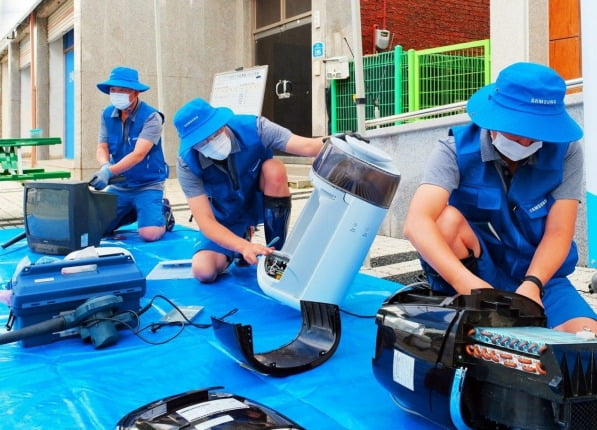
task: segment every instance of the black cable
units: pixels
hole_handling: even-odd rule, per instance
[[[344,40],[351,54],[351,56],[354,60],[354,54],[350,45],[346,37],[344,37]]]
[[[10,246],[26,238],[26,233],[27,232],[23,231],[12,238],[1,245],[2,249],[5,249]]]
[[[591,284],[589,284],[587,290],[585,290],[577,288],[576,289],[579,293],[584,294],[593,294],[595,293],[594,289],[593,289]]]
[[[99,318],[95,321],[107,320],[115,322],[124,326],[131,330],[135,336],[144,342],[154,345],[166,344],[180,335],[186,326],[190,326],[202,329],[211,328],[211,324],[193,323],[173,301],[162,295],[158,294],[153,297],[149,302],[137,312],[131,311],[125,311],[111,318]],[[140,328],[140,316],[151,308],[156,299],[162,299],[172,306],[182,317],[184,321],[174,321],[154,322]],[[166,326],[178,326],[180,327],[174,335],[162,341],[153,341],[140,334],[149,329],[152,333],[156,333],[160,329]],[[118,316],[128,313],[133,315],[138,324],[134,326],[125,321],[119,319]],[[234,308],[218,319],[222,320],[237,312],[237,308]]]
[[[376,317],[376,315],[363,315],[357,314],[347,310],[340,308],[340,311],[343,313],[359,318],[368,319],[372,319]]]
[[[108,321],[113,323],[116,325],[122,325],[131,331],[137,338],[146,343],[152,345],[159,345],[167,343],[171,341],[180,335],[184,329],[186,325],[183,321],[179,321],[180,329],[173,335],[161,341],[154,341],[147,338],[141,334],[143,332],[152,327],[151,324],[140,328],[140,320],[138,312],[130,311],[124,311],[112,317],[106,317],[89,319],[84,322],[85,325],[92,325],[98,322],[104,322]],[[133,315],[136,322],[136,324],[131,324],[128,322],[117,317],[127,314]]]
[[[239,310],[236,308],[234,308],[228,312],[221,317],[216,318],[219,320],[223,320],[236,313]]]
[[[144,312],[148,310],[152,305],[155,299],[161,299],[165,301],[173,307],[180,315],[184,321],[171,321],[155,322],[143,328],[143,330],[150,328],[153,333],[157,332],[161,327],[168,326],[181,325],[184,329],[184,326],[189,325],[194,327],[204,329],[211,327],[211,324],[200,324],[192,322],[176,304],[172,301],[166,297],[162,295],[155,295],[148,304],[141,310]]]
[[[137,315],[139,316],[143,314],[150,309],[151,309],[153,301],[153,298],[149,303],[137,311],[136,314]]]
[[[161,341],[153,341],[140,334],[151,327],[151,325],[139,328],[139,321],[138,316],[135,312],[131,311],[126,311],[118,315],[126,313],[130,313],[135,315],[138,323],[134,326],[125,321],[120,320],[116,317],[106,318],[97,318],[93,320],[88,321],[89,323],[101,321],[110,321],[122,325],[127,328],[138,338],[142,341],[148,344],[153,345],[158,345],[165,344],[171,341],[180,335],[184,329],[186,325],[183,321],[179,322],[180,328],[174,335]]]

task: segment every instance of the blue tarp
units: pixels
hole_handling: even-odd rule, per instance
[[[127,413],[149,402],[191,390],[223,385],[222,391],[243,396],[273,408],[308,429],[386,429],[405,428],[432,429],[437,428],[425,420],[405,413],[396,406],[389,394],[375,379],[371,366],[375,345],[376,327],[374,317],[383,300],[399,288],[398,284],[358,273],[340,309],[371,318],[363,318],[342,312],[341,342],[334,355],[320,366],[306,372],[281,378],[256,373],[235,360],[219,342],[212,330],[187,327],[169,342],[161,343],[174,336],[179,328],[166,326],[153,334],[149,329],[141,333],[146,342],[129,330],[120,330],[118,343],[99,350],[75,337],[27,348],[15,343],[0,346],[0,429],[111,429]],[[234,308],[239,310],[225,320],[253,326],[254,352],[266,352],[286,344],[297,336],[302,322],[300,312],[277,302],[262,293],[257,284],[255,266],[232,269],[213,284],[201,284],[193,279],[147,280],[147,293],[140,302],[145,305],[157,295],[163,295],[178,305],[200,305],[205,307],[195,322],[209,324],[211,316],[223,316]],[[194,230],[177,228],[158,242],[144,244],[134,232],[125,232],[120,240],[103,241],[101,246],[117,246],[129,250],[143,274],[147,275],[160,261],[188,259],[195,240]],[[30,252],[24,240],[0,252],[0,287],[6,287],[19,261],[27,255],[34,262],[42,256]],[[172,306],[156,297],[153,308],[141,316],[142,327],[158,321]],[[10,308],[0,303],[0,332],[4,331]],[[5,242],[22,230],[0,230],[0,241]]]

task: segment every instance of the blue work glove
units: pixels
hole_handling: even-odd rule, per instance
[[[107,187],[113,175],[109,168],[110,164],[106,163],[101,166],[100,170],[95,173],[92,178],[89,182],[89,185],[93,187],[97,190],[101,190]]]

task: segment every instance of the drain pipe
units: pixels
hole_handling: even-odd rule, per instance
[[[357,132],[364,136],[365,128],[365,109],[366,105],[363,68],[362,47],[362,38],[361,23],[360,4],[359,0],[351,0],[352,24],[354,65],[356,94],[355,101],[356,105],[357,123]]]
[[[36,47],[35,43],[36,41],[36,37],[35,12],[32,12],[29,17],[29,27],[30,49],[30,69],[31,91],[31,129],[37,129],[37,84]],[[30,161],[31,167],[35,167],[37,163],[37,149],[34,144],[31,148]]]
[[[161,29],[160,8],[158,0],[154,0],[154,22],[155,32],[154,30],[155,38],[156,60],[156,73],[157,85],[158,109],[161,113],[164,111],[163,100],[162,55],[161,33]]]

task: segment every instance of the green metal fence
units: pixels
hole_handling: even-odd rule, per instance
[[[489,40],[478,41],[419,51],[411,50],[404,52],[399,45],[392,51],[363,57],[363,69],[366,103],[365,120],[388,116],[466,100],[478,89],[490,82],[490,63]],[[354,62],[349,62],[350,77],[343,80],[332,80],[330,84],[331,96],[331,133],[357,130],[355,97]]]

